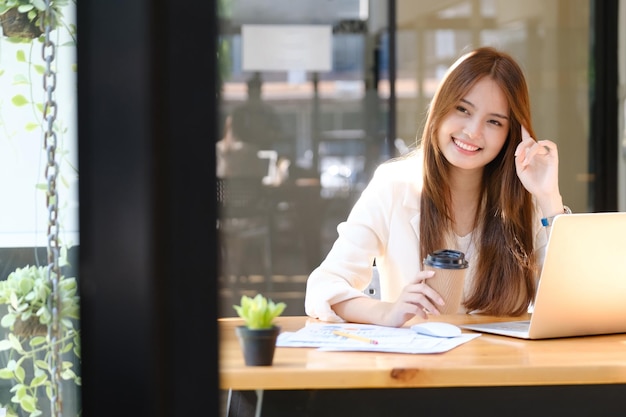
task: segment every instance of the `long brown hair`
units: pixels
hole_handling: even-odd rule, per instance
[[[533,137],[530,112],[530,103],[526,81],[520,67],[510,55],[489,47],[483,47],[464,55],[449,69],[432,100],[420,144],[424,160],[423,192],[421,197],[420,254],[422,260],[430,251],[444,248],[446,235],[442,230],[450,232],[452,228],[451,198],[448,178],[449,164],[439,148],[437,136],[442,119],[454,108],[475,83],[484,77],[488,77],[496,82],[502,90],[508,102],[510,127],[504,146],[495,159],[485,166],[476,218],[479,237],[477,243],[478,257],[474,259],[474,288],[463,303],[467,309],[495,315],[518,315],[525,312],[535,293],[536,260],[534,253],[532,220],[534,216],[532,197],[524,188],[517,176],[514,161],[515,148],[521,140],[521,125],[525,126]]]

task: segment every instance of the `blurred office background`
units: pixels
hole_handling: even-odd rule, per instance
[[[617,102],[607,106],[603,90],[617,74],[617,50],[599,36],[601,6],[590,0],[535,0],[520,2],[501,0],[225,0],[219,1],[219,116],[222,129],[217,145],[219,182],[225,187],[218,226],[221,249],[219,287],[221,316],[234,316],[232,305],[241,295],[261,292],[288,305],[288,314],[303,314],[303,299],[307,276],[323,259],[336,237],[336,225],[344,219],[378,164],[413,148],[431,97],[446,68],[465,51],[481,45],[492,45],[510,53],[521,62],[529,83],[535,132],[543,138],[554,140],[559,145],[562,195],[567,204],[577,212],[611,210],[625,209],[624,195],[617,196],[618,178],[624,188],[623,167],[624,144],[620,144],[624,113],[618,120]],[[229,142],[247,150],[252,159],[237,158]],[[622,63],[625,55],[624,44],[620,45]]]

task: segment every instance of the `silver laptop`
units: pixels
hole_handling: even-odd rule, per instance
[[[616,333],[626,333],[626,212],[584,213],[558,216],[554,220],[538,287],[531,320],[525,321],[460,325],[465,329],[527,339],[540,339]]]

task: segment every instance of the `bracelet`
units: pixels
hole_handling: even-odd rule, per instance
[[[549,217],[543,218],[542,217],[541,222],[542,226],[547,227],[551,226],[555,217],[559,216],[557,215]],[[564,214],[572,214],[571,210],[568,206],[564,206],[563,213]]]

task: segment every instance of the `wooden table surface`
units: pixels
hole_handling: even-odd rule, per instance
[[[465,344],[441,354],[405,354],[366,352],[324,352],[311,348],[276,348],[273,367],[246,367],[234,329],[243,322],[237,318],[219,319],[220,338],[219,367],[220,385],[221,389],[244,390],[262,389],[266,390],[443,387],[561,385],[626,383],[626,334],[609,335],[529,341],[485,334]],[[435,319],[456,324],[491,321],[503,321],[511,319],[469,315],[449,315]],[[303,317],[281,317],[276,320],[282,331],[296,331],[313,319]]]

